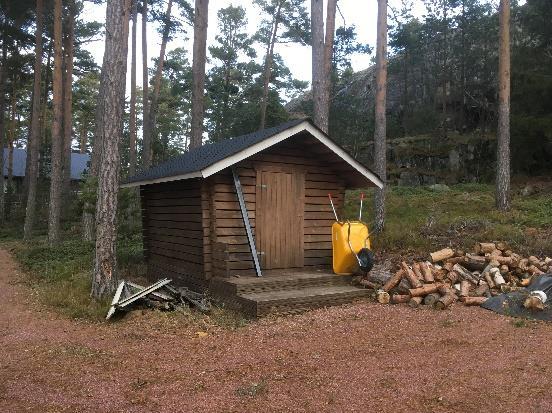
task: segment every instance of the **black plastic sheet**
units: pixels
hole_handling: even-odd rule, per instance
[[[535,277],[529,286],[523,289],[503,294],[488,299],[480,306],[500,314],[514,317],[518,317],[537,320],[552,321],[552,273],[542,275]],[[544,305],[544,309],[540,311],[536,310],[528,310],[523,305],[524,301],[532,291],[541,291],[545,292],[548,298]]]

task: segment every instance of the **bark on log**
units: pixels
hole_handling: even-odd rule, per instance
[[[405,295],[395,294],[391,296],[390,302],[393,304],[408,303],[410,300],[410,295]]]
[[[412,297],[425,296],[429,294],[435,293],[439,291],[439,288],[443,285],[438,283],[433,283],[435,284],[426,284],[419,288],[411,289],[410,288],[409,292]]]
[[[424,262],[420,264],[420,266],[424,280],[424,282],[430,284],[434,282],[434,278],[432,270],[428,264]]]
[[[488,296],[489,292],[489,286],[485,283],[483,284],[482,282],[482,284],[478,286],[475,290],[473,294],[473,296],[480,297],[484,296]]]
[[[467,297],[469,294],[470,286],[470,282],[466,280],[463,280],[460,285],[460,296],[463,297]]]
[[[419,263],[415,262],[412,267],[412,269],[416,277],[422,282],[424,281],[424,278],[421,271]]]
[[[450,248],[446,248],[432,253],[430,255],[431,260],[433,263],[445,260],[445,259],[452,258],[454,255],[454,251]]]
[[[457,298],[456,295],[452,294],[447,294],[439,299],[435,304],[435,308],[439,310],[443,310],[448,307],[455,302]]]
[[[465,297],[463,300],[463,302],[465,306],[479,306],[484,303],[487,299],[487,297]]]
[[[454,265],[460,263],[464,263],[465,261],[465,257],[461,256],[459,257],[454,257],[447,259],[446,258],[445,264],[450,264]]]
[[[399,270],[386,282],[382,288],[383,291],[387,292],[398,285],[401,280],[403,276],[404,272],[403,270]]]
[[[423,297],[413,297],[409,300],[408,304],[411,308],[415,308],[419,307],[423,300]]]
[[[460,278],[459,274],[457,272],[453,271],[449,272],[446,278],[450,283],[451,284],[455,284]]]
[[[432,306],[440,299],[440,295],[437,293],[434,293],[426,295],[423,300],[424,305],[427,305]]]
[[[526,308],[533,311],[542,311],[544,308],[544,304],[540,299],[539,297],[535,296],[531,296],[527,297],[523,304],[525,308]]]
[[[376,283],[364,279],[359,282],[359,283],[362,287],[375,290],[379,288],[380,288],[380,284]]]
[[[478,279],[474,277],[472,273],[462,266],[458,264],[457,264],[453,267],[453,271],[459,274],[460,278],[463,279],[467,280],[473,283],[473,284],[477,284],[478,280]]]
[[[483,271],[485,268],[487,264],[485,257],[478,256],[470,254],[465,255],[465,259],[463,264],[466,269],[473,271]]]
[[[528,269],[528,272],[532,275],[540,275],[545,273],[542,271],[534,265],[530,265]]]
[[[411,269],[409,268],[407,264],[403,261],[402,263],[401,261],[401,267],[405,276],[413,288],[418,288],[422,286],[422,284]]]
[[[484,277],[490,289],[495,288],[495,284],[492,278],[489,273],[486,273]]]
[[[490,253],[496,249],[496,245],[493,243],[479,243],[479,249],[480,253]]]

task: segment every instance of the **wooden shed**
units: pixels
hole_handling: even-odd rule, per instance
[[[314,289],[318,285],[341,285],[344,279],[331,275],[331,227],[334,217],[327,195],[332,193],[338,210],[342,207],[346,189],[373,186],[382,187],[383,183],[375,174],[356,160],[308,120],[295,120],[276,127],[202,146],[132,177],[122,186],[129,187],[139,186],[142,205],[144,250],[149,278],[169,277],[176,283],[201,292],[211,287],[212,292],[244,307],[242,295],[288,290],[304,284]],[[260,315],[259,305],[250,305],[249,312]]]

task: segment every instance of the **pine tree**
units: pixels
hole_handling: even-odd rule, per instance
[[[95,262],[91,295],[95,298],[100,299],[111,293],[116,288],[117,282],[116,247],[117,233],[117,225],[116,218],[118,195],[120,164],[119,144],[123,129],[123,117],[127,63],[128,36],[130,5],[130,0],[108,0],[106,14],[106,38],[101,80],[104,84],[101,88],[104,102],[102,106],[99,119],[102,136],[102,156],[98,174],[98,191],[96,211],[96,245]]]

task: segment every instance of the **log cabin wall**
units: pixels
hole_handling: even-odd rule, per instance
[[[204,253],[210,250],[210,245],[205,245],[205,234],[209,235],[208,231],[210,223],[208,212],[208,202],[202,194],[202,182],[198,179],[192,179],[144,186],[140,189],[142,208],[143,238],[145,258],[147,263],[147,277],[153,281],[165,277],[170,278],[177,284],[187,286],[196,290],[202,290],[208,287],[205,270],[210,270],[209,263],[204,261]]]
[[[303,202],[303,226],[297,230],[302,231],[303,257],[303,268],[330,267],[332,254],[331,237],[331,226],[335,219],[328,198],[328,193],[332,193],[338,212],[343,205],[345,186],[344,182],[339,178],[340,172],[332,162],[336,160],[326,148],[312,141],[291,138],[264,151],[236,165],[242,186],[247,208],[254,233],[256,229],[256,202],[258,170],[269,169],[293,168],[304,176],[304,198],[295,202]],[[255,275],[253,263],[230,170],[224,170],[207,180],[205,192],[209,194],[211,214],[209,237],[212,247],[212,257],[207,258],[212,262],[212,271],[209,275],[226,277],[236,275]]]

